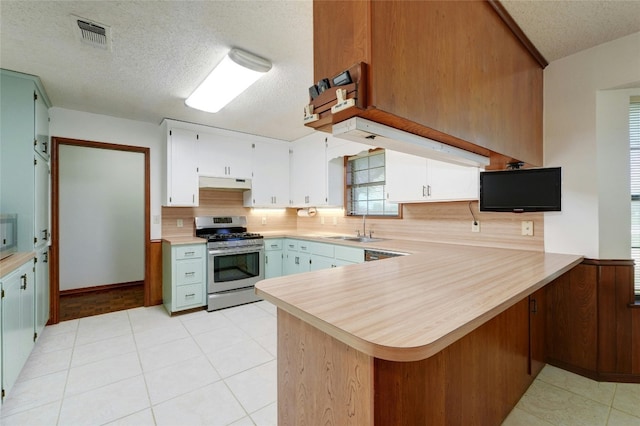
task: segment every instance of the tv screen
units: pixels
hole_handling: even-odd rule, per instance
[[[561,167],[554,168],[544,168],[480,172],[480,211],[513,212],[561,211]]]

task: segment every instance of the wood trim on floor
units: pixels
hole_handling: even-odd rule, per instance
[[[133,281],[131,282],[119,283],[103,285],[87,287],[62,290],[59,291],[60,297],[80,294],[99,291],[104,291],[115,290],[121,288],[135,287],[136,286],[144,285],[144,281]]]

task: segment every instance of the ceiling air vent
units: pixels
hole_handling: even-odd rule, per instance
[[[92,21],[87,19],[74,16],[72,16],[76,33],[81,41],[92,46],[106,50],[111,50],[111,31],[110,27]]]

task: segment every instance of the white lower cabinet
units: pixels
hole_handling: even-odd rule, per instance
[[[283,275],[283,239],[265,239],[264,244],[265,242],[265,278],[271,278],[278,277]]]
[[[9,393],[28,358],[34,346],[35,296],[35,276],[33,259],[31,259],[17,269],[5,276],[0,278],[0,282],[2,294],[2,307],[1,311],[2,319],[1,327],[2,331],[2,395],[3,399]]]
[[[205,306],[207,301],[206,276],[206,243],[175,245],[163,240],[163,303],[168,313]]]

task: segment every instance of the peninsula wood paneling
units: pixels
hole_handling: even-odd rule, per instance
[[[547,301],[548,305],[547,320],[547,347],[548,361],[560,366],[571,365],[574,371],[583,372],[595,372],[597,367],[597,333],[598,329],[596,285],[597,281],[597,269],[592,266],[580,264],[551,283],[547,287]]]
[[[548,362],[554,365],[599,381],[632,382],[640,382],[640,347],[637,343],[640,339],[639,309],[634,306],[633,277],[633,262],[629,260],[603,260],[585,259],[583,263],[548,285],[546,295],[548,304],[547,341]]]
[[[319,330],[282,310],[278,310],[278,425],[320,424],[327,425],[443,425],[500,424],[513,408],[535,377],[528,374],[528,298],[517,304],[435,355],[427,359],[413,362],[395,362],[372,358],[338,341]]]
[[[357,425],[373,425],[373,359],[324,333],[319,330],[278,308],[278,426],[320,424],[330,426]]]
[[[633,268],[628,266],[608,265],[603,265],[599,267],[598,292],[598,373],[632,374],[632,311],[628,306],[633,300]]]

